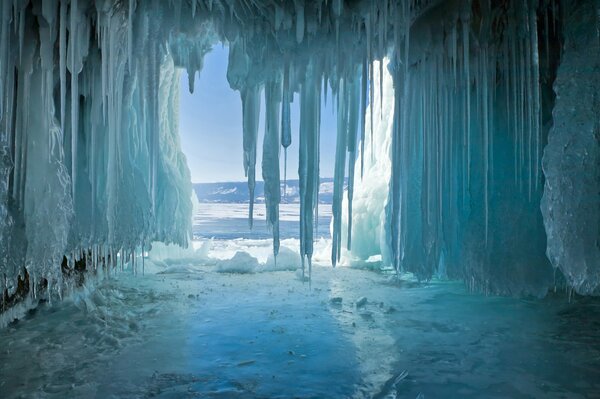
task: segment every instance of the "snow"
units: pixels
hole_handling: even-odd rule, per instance
[[[278,271],[294,271],[301,268],[300,243],[298,239],[285,239],[281,241],[280,253],[275,257],[269,248],[272,244],[266,239],[235,239],[233,240],[210,240],[194,241],[193,246],[182,248],[175,245],[164,245],[160,243],[154,243],[151,251],[148,252],[146,262],[146,273],[169,273],[182,267],[188,271],[197,271],[208,266],[219,272],[230,273],[256,273]],[[328,240],[322,239],[315,244],[316,253],[315,258],[320,264],[327,259],[327,251],[330,251],[331,246]]]
[[[245,252],[238,251],[231,259],[224,260],[220,261],[217,265],[217,271],[224,273],[238,273],[242,274],[247,273],[253,273],[258,266],[258,262],[256,258]]]
[[[287,247],[281,247],[279,252],[276,258],[270,254],[262,270],[271,271],[294,271],[300,268],[301,262],[300,258],[299,253]]]

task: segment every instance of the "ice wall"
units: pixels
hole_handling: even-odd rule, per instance
[[[228,82],[241,96],[243,111],[243,150],[239,156],[250,186],[250,224],[257,169],[256,158],[261,96],[265,99],[266,128],[261,169],[266,188],[267,218],[274,235],[273,252],[278,253],[279,157],[291,144],[290,103],[294,97],[300,101],[299,164],[301,207],[301,258],[310,275],[315,218],[318,214],[319,157],[322,151],[336,152],[331,262],[336,265],[344,248],[363,258],[381,251],[386,262],[426,280],[436,273],[466,280],[473,289],[488,292],[543,295],[555,282],[551,263],[567,274],[567,283],[582,293],[594,292],[597,282],[597,157],[595,86],[583,84],[581,68],[597,62],[598,3],[594,0],[447,0],[310,1],[230,0],[6,0],[0,7],[0,279],[9,296],[25,267],[30,278],[59,288],[63,274],[83,258],[90,268],[135,258],[153,240],[187,245],[191,213],[189,173],[179,147],[177,127],[177,80],[180,68],[187,69],[191,90],[205,53],[218,41],[229,43]],[[336,149],[319,149],[321,103],[335,101],[338,120]],[[569,180],[563,166],[576,165],[587,180],[579,202],[566,200]],[[556,125],[545,155],[546,182],[541,163],[554,108]],[[577,138],[572,154],[561,152],[559,143],[569,143]],[[557,92],[565,95],[556,102],[552,87],[558,69]],[[576,23],[581,8],[588,11],[583,23]],[[544,222],[539,206],[546,189]],[[381,61],[389,56],[389,75]],[[572,121],[583,124],[581,130],[572,129]],[[580,92],[589,101],[575,102]],[[334,98],[325,98],[328,85]]]
[[[395,265],[426,279],[442,268],[443,274],[464,279],[475,289],[487,292],[543,295],[553,283],[553,272],[544,254],[546,245],[539,203],[542,193],[541,153],[547,131],[542,119],[544,107],[552,109],[552,98],[543,98],[541,73],[551,68],[541,62],[548,62],[551,49],[540,37],[553,38],[557,35],[554,8],[530,2],[512,2],[506,9],[481,1],[479,11],[469,7],[469,2],[456,9],[449,3],[430,11],[428,18],[444,21],[436,26],[425,20],[417,21],[411,28],[411,39],[402,46],[409,62],[397,58],[394,76],[396,107],[390,210]]]
[[[195,66],[204,53],[185,46],[189,54],[181,50],[176,35],[168,35],[163,27],[177,24],[150,2],[72,1],[4,1],[1,6],[0,21],[0,145],[2,155],[0,205],[0,291],[9,296],[16,291],[18,274],[34,292],[41,285],[60,295],[64,276],[84,259],[89,271],[106,264],[115,266],[137,258],[145,246],[154,241],[174,242],[186,246],[191,228],[190,178],[185,158],[180,150],[177,122],[179,75],[173,60]]]
[[[356,181],[353,226],[353,244],[350,254],[364,259],[380,251],[385,263],[427,279],[436,274],[465,280],[472,289],[487,292],[542,295],[555,283],[553,271],[545,255],[546,237],[539,206],[543,188],[541,153],[546,141],[554,99],[551,87],[558,60],[559,22],[558,5],[553,3],[515,2],[504,8],[482,1],[477,9],[469,2],[448,2],[428,8],[416,19],[405,24],[411,28],[404,32],[391,51],[391,79],[371,81],[375,107],[379,106],[377,99],[392,94],[396,98],[385,106],[384,116],[375,112],[376,161],[357,159],[354,168],[358,171],[365,165],[367,178]],[[366,130],[372,127],[370,109],[365,119]],[[389,181],[389,187],[381,187],[376,181]],[[384,152],[390,145],[391,164]],[[370,168],[374,168],[377,178],[371,175]]]
[[[365,131],[364,144],[360,147],[358,158],[349,160],[350,167],[354,168],[355,184],[354,193],[352,201],[352,243],[346,260],[342,255],[343,263],[351,263],[352,259],[360,259],[365,260],[372,256],[381,255],[385,265],[392,265],[391,244],[389,234],[389,225],[386,211],[391,173],[391,146],[393,134],[394,114],[394,90],[392,77],[389,71],[389,58],[383,61],[383,69],[378,68],[380,61],[375,61],[373,66],[374,72],[375,92],[373,106],[369,105],[366,110],[365,119]],[[348,209],[349,200],[346,195],[343,199],[342,209],[341,242],[347,243],[348,219],[349,214]],[[371,113],[374,121],[371,132]],[[384,89],[381,96],[379,92],[380,88]],[[383,78],[381,86],[377,83]]]
[[[600,281],[600,79],[600,2],[585,1],[569,10],[565,22],[565,50],[554,87],[557,95],[556,105],[553,112],[554,121],[543,156],[543,166],[546,179],[542,207],[548,240],[547,254],[553,265],[561,270],[568,282],[577,292],[585,294],[598,293]]]

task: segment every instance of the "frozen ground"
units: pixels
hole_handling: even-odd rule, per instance
[[[383,274],[350,268],[314,267],[312,285],[300,281],[294,271],[245,274],[217,273],[216,266],[196,266],[181,270],[175,266],[162,270],[156,265],[154,273],[135,277],[123,272],[100,284],[92,294],[42,308],[0,332],[0,390],[3,398],[32,397],[223,397],[380,397],[460,397],[563,398],[594,397],[600,388],[600,308],[597,301],[586,300],[569,304],[563,298],[538,301],[483,297],[465,292],[462,284],[449,282],[419,284],[410,281],[396,282]],[[368,298],[365,305],[357,307],[360,297]],[[251,244],[245,251],[253,253]]]
[[[196,242],[197,251],[187,258],[169,259],[166,252],[157,250],[154,261],[146,260],[146,275],[133,276],[125,270],[67,301],[41,306],[25,318],[0,331],[0,398],[138,398],[143,397],[186,398],[347,398],[451,398],[576,398],[597,397],[600,390],[600,301],[575,298],[570,304],[564,296],[552,296],[542,301],[483,296],[466,292],[462,283],[435,281],[422,285],[407,277],[400,281],[385,273],[345,267],[333,269],[327,265],[330,240],[317,241],[312,283],[302,281],[298,272],[298,239],[285,239],[277,267],[268,256],[272,245],[268,239],[234,239]]]

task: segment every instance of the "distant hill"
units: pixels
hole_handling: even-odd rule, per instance
[[[222,182],[220,183],[197,183],[193,185],[199,201],[206,203],[245,203],[249,202],[249,192],[247,182]],[[333,178],[321,178],[319,194],[319,202],[326,204],[332,203],[333,191]],[[299,203],[299,180],[288,180],[286,186],[286,193],[281,198],[281,203]],[[264,203],[264,183],[261,181],[256,181],[255,203]],[[282,181],[281,188],[283,194],[284,186]]]

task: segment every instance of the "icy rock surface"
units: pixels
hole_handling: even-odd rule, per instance
[[[548,255],[554,267],[560,268],[568,282],[580,294],[598,293],[600,282],[600,101],[600,38],[598,28],[598,13],[600,5],[597,1],[585,1],[575,8],[565,21],[565,44],[564,55],[554,87],[557,95],[556,105],[553,112],[554,125],[550,132],[543,159],[544,172],[546,179],[542,208],[548,239]]]

